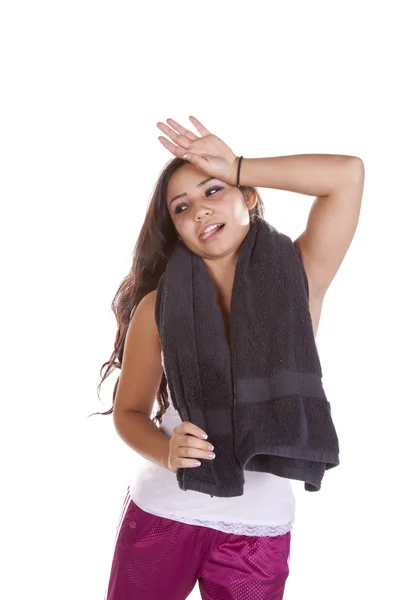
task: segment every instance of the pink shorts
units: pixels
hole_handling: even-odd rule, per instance
[[[273,537],[258,537],[226,533],[207,527],[187,524],[154,515],[144,511],[131,500],[128,488],[116,534],[115,546],[106,600],[185,600],[198,582],[202,600],[242,600],[246,599],[269,600],[282,600],[289,571],[289,560],[291,533]]]

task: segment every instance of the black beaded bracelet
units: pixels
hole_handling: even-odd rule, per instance
[[[242,155],[239,159],[238,165],[237,180],[237,187],[240,187],[239,181],[240,179],[240,172],[241,164],[243,157]]]

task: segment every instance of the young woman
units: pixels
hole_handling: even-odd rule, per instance
[[[289,571],[288,564],[295,505],[290,479],[264,472],[246,471],[243,494],[235,497],[218,497],[179,487],[175,478],[179,469],[194,469],[203,461],[212,461],[218,452],[207,432],[193,423],[181,420],[172,403],[164,368],[162,347],[155,317],[158,284],[176,244],[182,243],[206,264],[224,319],[227,339],[230,340],[230,312],[232,288],[240,249],[255,218],[263,218],[263,204],[256,187],[274,188],[315,196],[305,230],[294,243],[307,275],[309,307],[314,337],[317,331],[324,296],[344,257],[356,230],[364,185],[364,165],[359,157],[336,155],[301,155],[240,160],[222,140],[208,131],[196,118],[190,117],[197,135],[171,119],[157,125],[164,135],[158,139],[175,157],[165,168],[158,181],[136,244],[131,271],[119,287],[112,306],[119,324],[115,347],[100,385],[116,366],[122,370],[114,391],[112,412],[117,433],[130,447],[145,459],[143,469],[128,489],[117,530],[107,600],[185,600],[198,582],[202,600],[282,599]],[[152,419],[155,397],[160,409]]]

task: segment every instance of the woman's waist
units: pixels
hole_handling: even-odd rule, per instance
[[[269,473],[249,471],[244,471],[245,481],[243,495],[228,498],[213,496],[192,490],[183,490],[179,487],[175,474],[153,463],[142,469],[130,484],[131,497],[144,507],[163,515],[177,515],[183,517],[200,519],[206,521],[219,521],[238,522],[250,524],[275,524],[286,523],[294,519],[295,507],[295,499],[290,480]]]

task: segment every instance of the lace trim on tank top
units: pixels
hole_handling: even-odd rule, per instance
[[[179,517],[179,520],[188,524],[212,528],[227,533],[232,533],[236,535],[258,536],[256,537],[264,536],[273,537],[283,535],[292,529],[293,521],[286,524],[274,526],[266,525],[252,525],[241,523],[232,523],[220,521],[211,521],[181,517]],[[165,517],[173,520],[177,520],[176,517],[165,515]]]
[[[174,515],[166,512],[155,511],[142,506],[133,498],[131,493],[131,497],[135,504],[145,511],[160,517],[185,523],[190,525],[194,525],[213,528],[226,533],[232,533],[237,535],[258,536],[266,536],[273,537],[285,534],[291,530],[294,522],[294,518],[288,523],[275,526],[267,525],[253,525],[242,523],[233,523],[222,521],[217,521],[197,519],[181,516]]]

